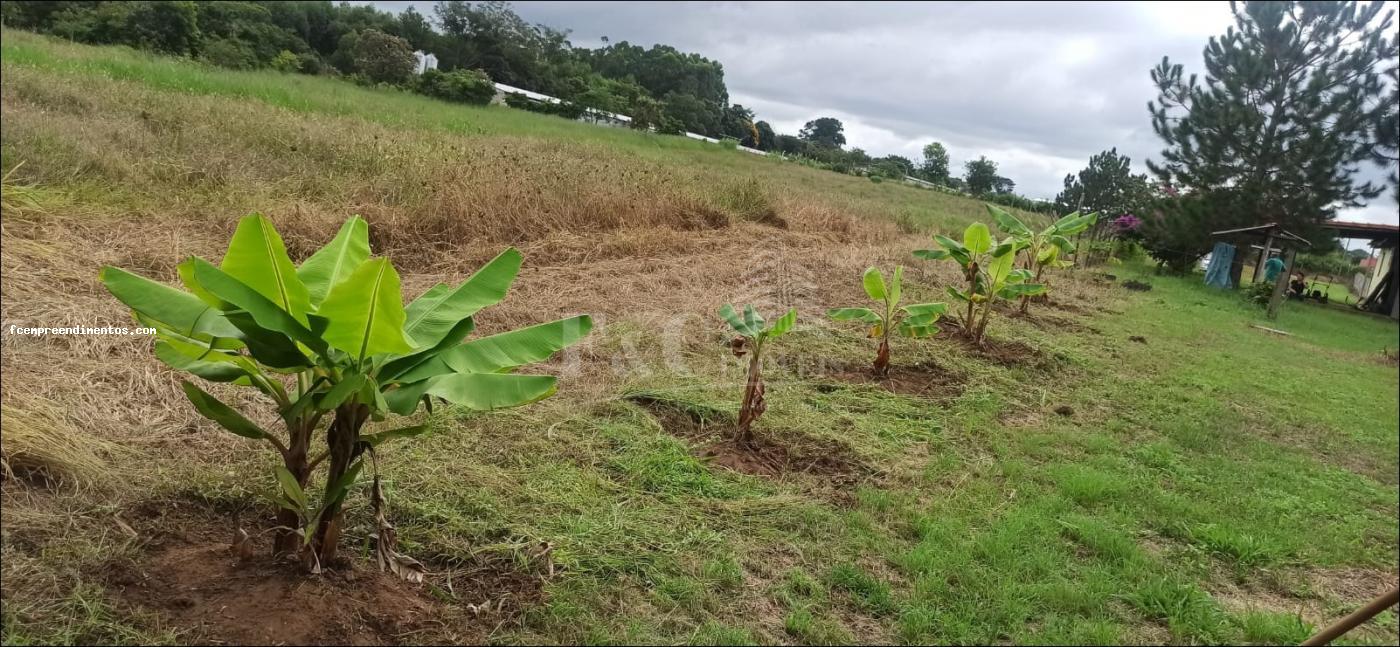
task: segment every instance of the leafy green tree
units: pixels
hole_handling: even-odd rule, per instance
[[[413,7],[409,7],[399,14],[394,29],[392,33],[406,40],[414,50],[432,50],[434,45],[438,43],[439,37],[426,18]]]
[[[370,29],[360,33],[354,44],[353,55],[354,70],[375,83],[402,84],[411,79],[417,64],[413,51],[406,40],[374,29]]]
[[[716,136],[721,134],[719,125],[721,116],[721,111],[694,95],[678,92],[669,92],[662,98],[663,110],[666,116],[685,130],[709,136]]]
[[[781,134],[776,136],[776,142],[774,149],[785,155],[805,155],[811,146],[805,141],[795,136],[785,134]]]
[[[911,160],[897,155],[889,155],[875,160],[871,164],[872,173],[879,176],[897,179],[914,174],[914,165]]]
[[[384,443],[425,433],[423,425],[365,431],[368,423],[411,414],[435,397],[472,410],[485,410],[529,404],[554,394],[554,376],[514,374],[514,368],[541,361],[587,334],[592,321],[585,315],[467,341],[477,312],[501,300],[520,269],[521,253],[509,248],[459,286],[437,285],[404,307],[398,275],[387,258],[371,258],[367,223],[358,217],[348,220],[333,240],[296,267],[288,257],[283,241],[266,217],[255,214],[242,219],[219,266],[194,256],[177,267],[184,291],[107,265],[99,275],[106,288],[131,310],[139,323],[157,329],[155,354],[163,363],[207,381],[251,388],[265,397],[286,430],[268,430],[192,382],[182,381],[183,391],[198,412],[230,432],[273,448],[283,460],[276,473],[280,489],[276,554],[297,553],[314,569],[335,557],[342,523],[342,505],[366,461]],[[421,578],[421,565],[395,552],[391,533],[380,533],[377,549],[381,564],[404,576]],[[306,493],[313,473],[324,464],[323,494],[314,503]],[[376,475],[371,505],[382,510]],[[326,447],[316,452],[312,443],[319,435]]]
[[[756,139],[752,136],[742,141],[743,145],[765,151],[774,150],[777,146],[777,135],[769,123],[761,120],[754,123],[754,131],[756,135]]]
[[[998,167],[996,163],[982,155],[977,159],[966,162],[964,179],[968,191],[976,195],[992,193],[997,191],[1001,178],[998,174]]]
[[[754,121],[755,115],[752,111],[739,104],[735,104],[727,107],[723,110],[720,129],[722,135],[742,141],[752,137],[755,126]]]
[[[839,149],[847,143],[844,133],[844,126],[840,120],[830,117],[821,117],[807,122],[799,132],[799,138],[818,147],[833,149]]]
[[[206,41],[201,53],[205,59],[227,67],[252,67],[271,66],[284,50],[298,55],[309,52],[309,46],[295,33],[277,24],[269,6],[253,2],[207,2],[198,4],[198,23]],[[217,48],[211,44],[216,41],[223,41]]]
[[[950,162],[948,152],[941,142],[932,142],[923,147],[923,161],[918,173],[927,181],[942,185],[948,185],[950,177]]]
[[[1338,208],[1358,205],[1378,195],[1384,188],[1360,180],[1355,171],[1374,154],[1371,144],[1378,126],[1395,107],[1382,76],[1398,56],[1392,16],[1381,3],[1335,2],[1249,2],[1231,5],[1235,25],[1222,36],[1211,38],[1204,52],[1205,80],[1183,75],[1183,67],[1166,58],[1150,73],[1160,95],[1148,106],[1154,129],[1165,144],[1160,160],[1147,165],[1163,181],[1208,202],[1211,228],[1278,221],[1292,231],[1308,234],[1319,220],[1332,217]]]
[[[646,90],[649,95],[672,105],[667,114],[680,121],[686,130],[715,137],[725,135],[721,128],[723,114],[729,103],[723,77],[723,67],[718,63],[696,54],[681,52],[667,45],[655,45],[647,49],[623,41],[599,49],[578,51],[578,56],[589,64],[592,70],[605,77],[613,79],[630,79]]]
[[[24,13],[27,17],[47,21],[47,31],[78,41],[100,44],[122,44],[168,54],[183,55],[194,53],[201,38],[196,3],[188,1],[132,1],[134,2],[52,3],[63,8],[53,11],[39,8],[40,3],[29,3],[30,11]]]

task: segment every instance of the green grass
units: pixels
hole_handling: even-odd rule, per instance
[[[626,351],[643,369],[594,390],[567,380],[558,396],[528,408],[484,415],[438,414],[433,432],[383,451],[381,467],[403,551],[447,564],[500,556],[520,565],[538,542],[549,542],[557,572],[543,601],[491,635],[501,643],[697,644],[1293,642],[1330,618],[1297,616],[1270,601],[1311,595],[1340,613],[1364,602],[1327,589],[1298,594],[1310,575],[1337,568],[1396,571],[1400,372],[1379,353],[1396,345],[1396,322],[1312,304],[1288,303],[1274,322],[1234,293],[1212,292],[1196,277],[1162,277],[1131,263],[1111,271],[1153,284],[1149,293],[1098,286],[1091,268],[1056,276],[1057,296],[1085,312],[1035,310],[1045,321],[994,317],[990,336],[1031,345],[1038,356],[1010,365],[992,362],[942,338],[896,343],[895,366],[932,363],[963,382],[929,400],[797,370],[819,361],[866,366],[873,350],[862,332],[808,320],[776,348],[761,430],[792,448],[845,455],[862,468],[848,477],[793,472],[780,479],[738,474],[697,457],[698,443],[667,432],[653,410],[714,423],[731,421],[740,395],[733,357],[722,356],[724,337],[695,303],[687,326],[658,331],[651,297],[679,287],[662,280],[630,286],[628,274],[663,255],[623,251],[624,266],[542,256],[547,272],[569,272],[566,288],[531,286],[505,303],[533,315],[573,289],[613,295],[590,351],[600,363]],[[463,164],[456,156],[473,147],[492,148],[484,183],[531,154],[561,155],[528,180],[538,192],[603,191],[592,184],[552,186],[549,179],[579,164],[620,165],[639,157],[666,184],[762,187],[792,199],[787,216],[819,207],[876,221],[913,218],[919,228],[953,231],[982,208],[969,200],[780,163],[678,139],[593,127],[500,108],[468,108],[327,79],[217,70],[118,49],[88,48],[7,30],[3,50],[6,102],[4,165],[28,159],[26,180],[66,196],[62,211],[89,209],[134,221],[162,217],[172,234],[120,259],[158,269],[208,220],[269,200],[295,214],[363,208],[427,217],[408,170]],[[90,577],[102,565],[91,521],[151,498],[222,510],[256,510],[271,487],[268,454],[232,440],[161,430],[142,430],[141,460],[103,491],[52,514],[50,522],[14,525],[15,513],[48,514],[55,500],[6,496],[4,643],[176,641],[171,629],[120,605]],[[852,265],[908,259],[908,238],[866,240],[852,233],[804,232],[837,241],[789,253],[857,257]],[[749,244],[756,258],[778,235],[747,229],[718,240],[694,233],[699,252]],[[910,301],[941,294],[940,274],[907,260]],[[6,295],[46,296],[14,278],[28,261],[6,244]],[[6,387],[23,386],[38,359],[7,348]],[[666,369],[663,336],[681,334],[690,374]],[[1349,638],[1361,643],[1394,643],[1394,614]],[[77,403],[99,385],[73,374],[52,392]],[[426,285],[460,269],[426,263],[411,277]],[[821,290],[857,289],[855,277],[815,275]],[[156,122],[185,118],[174,135],[133,116],[142,109]],[[69,129],[106,120],[129,129],[112,134]],[[105,228],[60,230],[105,244]],[[1232,603],[1237,591],[1256,592],[1258,607]],[[162,371],[145,354],[111,356]],[[366,520],[363,500],[354,498],[348,518]],[[180,418],[182,402],[149,415]],[[522,244],[540,243],[533,232],[513,232]],[[68,241],[41,239],[52,255]],[[593,242],[596,230],[564,232]]]

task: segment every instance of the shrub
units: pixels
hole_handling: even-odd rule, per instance
[[[428,69],[418,76],[414,89],[419,93],[448,101],[477,105],[486,105],[490,103],[495,94],[495,86],[487,74],[479,70],[460,69],[444,72],[434,69]]]
[[[281,50],[269,63],[270,67],[277,71],[286,72],[295,72],[300,71],[301,61],[297,55],[288,50]]]
[[[762,184],[755,178],[749,178],[729,185],[720,193],[719,201],[724,208],[743,220],[778,227],[785,227],[786,223],[778,214]]]
[[[761,371],[761,356],[767,342],[784,334],[791,330],[796,320],[796,312],[793,308],[766,328],[764,320],[751,305],[746,306],[741,318],[731,304],[727,304],[720,309],[719,313],[739,335],[730,342],[731,351],[737,357],[749,356],[746,384],[734,441],[738,445],[748,447],[752,444],[751,425],[766,409]]]
[[[335,555],[341,524],[341,504],[364,464],[362,456],[389,441],[421,434],[427,427],[420,425],[362,434],[366,422],[411,414],[432,396],[476,411],[522,405],[550,396],[556,389],[554,376],[513,374],[513,368],[540,361],[581,338],[592,326],[585,315],[465,342],[478,311],[501,300],[518,272],[522,255],[509,248],[457,287],[438,284],[404,308],[397,273],[387,258],[371,258],[367,224],[357,216],[347,221],[333,240],[297,267],[291,263],[282,240],[267,218],[254,214],[241,220],[219,267],[195,256],[178,265],[186,292],[107,265],[100,276],[110,293],[131,308],[140,323],[158,329],[155,356],[168,365],[206,380],[253,388],[270,400],[286,429],[283,435],[267,430],[193,383],[182,380],[183,390],[198,412],[234,434],[269,445],[283,457],[276,474],[280,489],[276,554],[298,553],[313,571]],[[382,517],[382,497],[376,477],[370,503],[380,515],[379,563],[412,580],[421,576],[414,561],[395,552],[391,528]],[[311,475],[323,462],[327,465],[322,496],[315,503],[305,494]],[[326,448],[312,456],[312,440],[320,433]]]
[[[364,76],[373,83],[402,84],[411,78],[417,65],[413,50],[405,39],[373,29],[366,29],[360,33],[354,42],[351,57],[354,71]]]
[[[888,376],[889,360],[889,338],[892,330],[907,338],[918,338],[934,335],[940,330],[935,323],[947,309],[947,303],[930,303],[902,306],[897,306],[901,296],[902,267],[897,266],[888,285],[879,270],[874,267],[868,268],[863,276],[863,287],[868,296],[883,307],[878,311],[863,307],[830,309],[827,314],[835,321],[857,320],[870,325],[869,336],[880,339],[875,360],[872,367],[875,374],[882,378]]]

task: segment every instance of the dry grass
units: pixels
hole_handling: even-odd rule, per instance
[[[51,484],[83,485],[91,483],[101,477],[107,464],[105,457],[115,451],[115,446],[75,426],[64,413],[65,408],[51,401],[36,398],[23,403],[13,400],[0,405],[0,415],[4,418],[3,441],[0,445],[0,466],[6,480],[14,479]]]

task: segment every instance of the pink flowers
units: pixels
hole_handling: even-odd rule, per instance
[[[1142,223],[1141,219],[1132,214],[1125,214],[1111,221],[1111,226],[1114,232],[1119,235],[1136,233]]]

